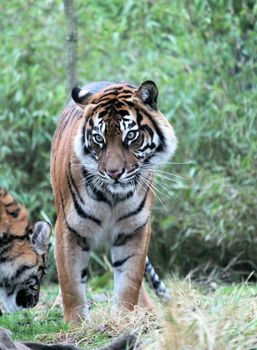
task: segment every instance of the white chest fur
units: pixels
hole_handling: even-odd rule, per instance
[[[135,191],[129,198],[111,202],[107,202],[96,199],[89,195],[88,191],[85,188],[81,194],[82,201],[79,202],[80,209],[79,213],[74,201],[70,201],[69,205],[66,211],[67,220],[72,228],[76,230],[79,235],[87,238],[91,248],[97,247],[101,245],[111,245],[115,240],[119,234],[130,234],[146,222],[149,216],[149,208],[146,202],[146,197],[147,193],[144,191]]]

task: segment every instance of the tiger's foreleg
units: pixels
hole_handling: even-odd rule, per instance
[[[151,232],[150,227],[150,223],[147,223],[145,227],[131,234],[126,234],[118,235],[112,247],[112,260],[114,271],[114,292],[115,302],[132,311],[139,301],[141,307],[142,306],[152,308],[153,305],[150,299],[147,295],[142,284],[144,275],[145,263],[149,242]]]
[[[55,231],[56,237],[55,250],[55,254],[57,266],[58,276],[61,288],[64,310],[64,320],[67,322],[78,322],[85,318],[87,311],[85,288],[87,279],[87,268],[90,254],[86,239],[76,235],[72,230],[69,230],[63,222],[57,220]]]

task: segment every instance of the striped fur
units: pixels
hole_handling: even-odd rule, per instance
[[[7,311],[12,312],[25,308],[33,307],[37,304],[39,296],[40,283],[46,268],[46,259],[45,255],[48,247],[50,235],[50,225],[44,221],[37,222],[33,227],[29,221],[28,213],[25,207],[15,201],[11,195],[5,190],[0,188],[0,293]]]
[[[160,278],[156,272],[148,257],[146,257],[145,270],[145,276],[150,284],[153,288],[157,296],[163,300],[163,301],[167,301],[171,299],[169,292],[164,283]]]
[[[74,88],[72,92],[73,99],[65,109],[59,122],[52,145],[51,166],[52,184],[57,212],[55,253],[64,306],[64,317],[66,321],[77,321],[85,315],[85,291],[86,273],[91,250],[103,244],[110,246],[114,273],[114,293],[116,302],[132,310],[136,304],[150,307],[151,302],[145,291],[142,283],[151,231],[150,217],[153,200],[153,185],[154,167],[167,161],[176,150],[176,140],[173,129],[157,107],[158,90],[153,82],[147,81],[138,88],[130,84],[102,82],[89,84],[82,89]]]

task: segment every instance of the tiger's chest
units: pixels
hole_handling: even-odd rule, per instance
[[[119,234],[130,234],[134,232],[136,228],[141,226],[148,220],[150,212],[150,208],[147,202],[147,193],[138,193],[136,192],[129,196],[113,202],[110,199],[99,196],[94,196],[85,190],[80,193],[80,198],[76,197],[71,198],[68,208],[66,208],[66,216],[68,223],[68,225],[80,235],[87,238],[87,240],[92,248],[93,248],[103,245],[112,245]]]

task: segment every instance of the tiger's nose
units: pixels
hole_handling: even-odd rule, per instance
[[[120,178],[123,173],[125,169],[124,169],[118,168],[120,169],[107,169],[106,171],[109,176],[113,179],[116,179]]]

